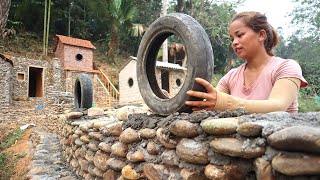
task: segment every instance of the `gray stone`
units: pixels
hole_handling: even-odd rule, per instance
[[[79,146],[81,146],[85,144],[84,142],[79,139],[81,138],[77,138],[75,141],[75,144]]]
[[[115,122],[107,125],[100,129],[104,135],[109,136],[120,136],[120,135],[122,132],[122,127],[123,121],[117,121],[119,122]]]
[[[93,139],[98,141],[102,141],[102,140],[104,136],[99,132],[90,132],[88,133],[89,137],[93,138]]]
[[[176,153],[175,150],[168,150],[164,151],[161,155],[161,159],[163,163],[164,164],[170,166],[178,166],[179,164],[179,158]]]
[[[93,169],[94,174],[99,177],[103,177],[103,172],[99,169],[96,167]]]
[[[248,158],[253,158],[262,156],[265,152],[265,147],[258,146],[258,144],[254,144],[250,145],[250,144],[245,145],[245,142],[234,138],[216,138],[210,142],[210,146],[214,151],[225,155],[237,157]]]
[[[155,142],[151,141],[149,143],[148,141],[147,148],[147,152],[152,155],[157,155],[159,152],[159,148],[157,144]]]
[[[308,175],[320,175],[320,156],[316,156],[301,154],[281,154],[283,155],[278,155],[273,158],[272,163],[272,168],[281,173],[289,176]]]
[[[81,158],[77,161],[79,161],[79,164],[82,171],[88,172],[88,170],[89,162],[86,160],[82,158]]]
[[[204,131],[209,134],[217,135],[221,135],[232,134],[236,133],[236,130],[239,124],[239,120],[236,118],[225,118],[215,119],[209,118],[201,122],[201,126]]]
[[[172,133],[177,136],[182,137],[189,138],[193,138],[199,135],[198,130],[201,127],[197,124],[195,124],[185,120],[177,120],[179,121],[174,121],[174,122],[170,124],[169,128],[171,133]]]
[[[162,145],[167,148],[169,149],[173,149],[176,148],[176,147],[178,143],[175,139],[170,139],[168,136],[168,134],[165,129],[161,128],[159,128],[156,132],[157,139],[161,144]]]
[[[126,164],[126,163],[120,160],[113,158],[111,158],[107,160],[107,164],[110,169],[117,171],[121,171],[122,169]]]
[[[270,135],[267,140],[268,140],[268,144],[272,147],[276,149],[288,151],[309,152],[320,153],[320,128],[309,127],[305,126],[292,126],[294,127],[289,127],[281,130]]]
[[[105,152],[110,153],[111,153],[112,149],[111,151],[111,146],[105,142],[101,142],[101,144],[100,142],[98,146],[99,148],[99,149]]]
[[[208,164],[209,162],[208,157],[208,153],[209,147],[203,143],[201,142],[197,142],[193,140],[184,138],[178,144],[176,148],[176,152],[179,157],[184,160],[191,163],[196,164]]]

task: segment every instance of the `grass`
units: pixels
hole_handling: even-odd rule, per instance
[[[311,97],[309,97],[299,96],[298,103],[299,101],[299,112],[315,112],[320,111],[320,102],[318,102],[315,98]]]
[[[19,158],[22,158],[26,155],[17,155],[15,158],[12,154],[4,153],[0,152],[0,180],[9,180],[12,175],[13,175],[14,171],[14,167],[15,163]],[[24,131],[23,131],[19,129],[16,129],[12,131],[5,137],[4,137],[2,142],[0,142],[0,151],[2,151],[8,148],[14,144],[16,143],[16,141],[20,139],[23,135]]]

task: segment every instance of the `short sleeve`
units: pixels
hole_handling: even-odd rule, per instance
[[[222,92],[229,94],[230,94],[230,79],[232,75],[235,70],[236,69],[231,69],[229,72],[220,79],[217,85],[217,89],[221,91]]]
[[[301,87],[305,87],[309,84],[308,83],[304,78],[302,75],[302,71],[300,65],[294,60],[284,60],[276,71],[275,74],[275,79],[276,81],[283,78],[296,78],[300,80],[301,82],[300,88]]]

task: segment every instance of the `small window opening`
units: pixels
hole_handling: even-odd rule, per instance
[[[77,54],[76,57],[77,62],[78,61],[82,61],[83,59],[83,55],[81,54]]]
[[[25,79],[25,74],[23,73],[17,73],[17,80],[22,81],[26,80]]]
[[[134,82],[132,78],[129,78],[128,83],[129,87],[132,87]]]
[[[181,80],[180,79],[176,79],[176,84],[179,88],[181,84]]]

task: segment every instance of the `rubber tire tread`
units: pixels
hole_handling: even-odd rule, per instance
[[[74,100],[75,108],[85,108],[87,109],[92,107],[93,97],[93,92],[92,83],[91,79],[89,75],[84,73],[82,73],[78,75],[75,81],[74,88]]]

